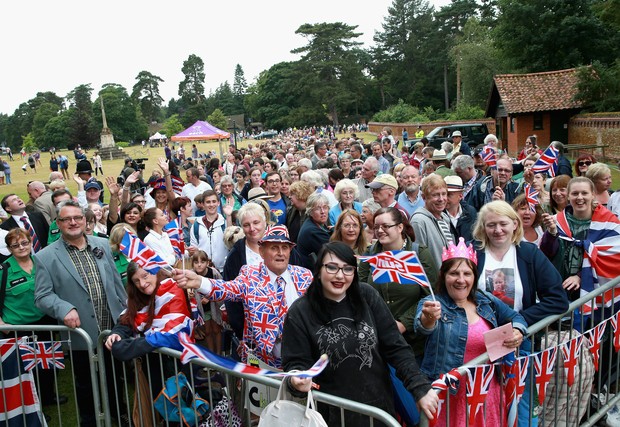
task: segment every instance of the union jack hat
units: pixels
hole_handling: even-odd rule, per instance
[[[162,178],[158,179],[157,179],[151,182],[150,185],[154,190],[161,189],[166,190],[166,180]]]
[[[266,229],[264,236],[260,239],[258,243],[261,244],[267,242],[283,242],[295,246],[295,243],[290,240],[288,230],[286,226],[282,225],[274,225],[276,226],[271,226]]]

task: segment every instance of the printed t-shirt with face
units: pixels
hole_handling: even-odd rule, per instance
[[[479,279],[478,285],[478,289],[485,290],[489,293],[497,297],[516,311],[520,312],[523,308],[522,304],[523,290],[517,266],[516,249],[514,245],[512,245],[501,261],[496,260],[488,250],[485,250],[485,262],[484,269]]]

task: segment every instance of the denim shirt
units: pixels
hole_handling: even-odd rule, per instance
[[[428,336],[424,353],[423,361],[420,368],[431,380],[437,379],[440,374],[463,365],[469,327],[465,310],[457,305],[449,296],[439,294],[435,297],[441,304],[441,318],[432,329],[425,329],[421,322],[422,308],[425,301],[432,301],[432,297],[428,296],[419,302],[414,322],[415,332]],[[479,316],[489,322],[493,328],[512,322],[514,328],[519,329],[525,337],[527,329],[527,323],[523,317],[497,298],[485,292],[476,291],[476,311]]]

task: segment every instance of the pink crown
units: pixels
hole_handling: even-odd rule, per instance
[[[463,258],[471,260],[475,264],[477,265],[477,254],[472,245],[468,246],[465,244],[464,239],[460,236],[458,246],[451,242],[448,247],[443,249],[442,254],[442,262],[454,258]]]

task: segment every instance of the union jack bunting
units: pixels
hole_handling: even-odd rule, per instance
[[[567,342],[560,344],[559,347],[561,349],[564,360],[564,367],[567,379],[567,383],[570,388],[573,385],[575,376],[575,370],[577,366],[578,359],[581,349],[583,341],[583,335],[580,335],[572,339]]]
[[[177,334],[183,332],[191,335],[194,327],[194,322],[191,316],[187,297],[184,290],[180,289],[175,281],[169,278],[162,281],[156,292],[154,315],[150,328],[146,331],[147,321],[149,316],[148,309],[148,305],[136,313],[135,322],[135,326],[138,331],[143,332],[147,341],[154,347],[167,347],[182,350],[178,340]]]
[[[620,327],[618,327],[620,322],[619,323],[620,317],[620,311],[610,318],[610,321],[613,328],[613,344],[616,352],[620,351]]]
[[[488,167],[492,168],[496,167],[497,163],[497,153],[495,149],[493,147],[489,146],[485,146],[482,151],[481,154],[483,160]]]
[[[599,367],[599,363],[600,347],[607,322],[608,321],[604,321],[593,328],[590,331],[586,332],[589,344],[589,349],[592,355],[595,371],[598,371]]]
[[[377,284],[394,282],[402,284],[416,284],[430,289],[430,283],[418,258],[414,251],[387,251],[371,256],[359,256],[359,260],[368,262],[371,265],[373,281]]]
[[[42,413],[36,390],[34,377],[32,371],[25,371],[19,357],[18,343],[15,338],[0,340],[0,359],[2,376],[0,390],[0,425],[7,426],[22,426],[35,427],[46,425]]]
[[[185,242],[183,238],[183,233],[182,228],[179,223],[180,215],[176,217],[178,219],[173,220],[164,226],[163,230],[168,234],[171,244],[175,252],[177,259],[181,259],[185,252]]]
[[[536,379],[535,379],[540,405],[543,405],[545,398],[546,388],[553,375],[554,367],[557,354],[557,347],[553,347],[533,355],[536,374]]]
[[[119,246],[120,251],[131,260],[137,263],[142,268],[151,274],[155,274],[162,268],[170,266],[151,249],[147,246],[135,235],[130,231],[126,229],[122,240]]]
[[[195,358],[211,362],[223,368],[231,370],[239,373],[261,375],[278,377],[295,376],[305,378],[311,378],[320,374],[329,363],[327,355],[322,355],[319,359],[310,369],[303,371],[279,372],[265,369],[232,360],[218,355],[201,346],[197,345],[188,334],[183,332],[179,334],[179,342],[183,348],[181,360],[184,364]]]
[[[480,365],[482,366],[467,367],[467,379],[466,383],[467,399],[467,404],[469,411],[469,425],[476,425],[475,422],[478,412],[482,410],[484,406],[486,396],[488,392],[494,376],[494,365]]]
[[[539,193],[539,191],[534,189],[531,185],[527,184],[526,183],[524,187],[525,193],[525,197],[531,212],[536,213],[536,206],[540,204],[538,197]]]
[[[559,150],[551,145],[550,144],[541,156],[532,167],[532,171],[535,173],[547,173],[549,176],[554,177],[556,176],[558,165],[558,160]]]
[[[584,240],[577,240],[573,238],[564,210],[556,215],[556,221],[559,237],[571,242],[584,249],[584,254],[581,272],[581,297],[585,295],[618,276],[618,265],[620,265],[620,220],[611,212],[602,206],[598,205],[593,212],[590,227]],[[609,307],[613,304],[620,301],[620,287],[615,287],[596,297],[594,308],[590,302],[582,305],[582,313],[589,314],[599,306]],[[581,322],[575,322],[577,326]]]
[[[516,427],[518,420],[518,405],[525,390],[529,364],[529,357],[526,356],[518,358],[511,352],[503,358],[502,365],[503,383],[504,385],[506,425],[510,427]]]
[[[59,341],[52,342],[50,341],[38,341],[31,343],[25,340],[19,344],[19,350],[25,370],[29,371],[39,365],[42,369],[51,369],[55,368],[64,369],[64,355]]]
[[[456,368],[447,373],[441,374],[439,378],[432,383],[432,388],[434,388],[439,398],[438,408],[433,419],[429,421],[429,426],[432,427],[436,426],[440,414],[446,399],[448,396],[448,392],[453,395],[457,393],[459,386],[461,375]]]

